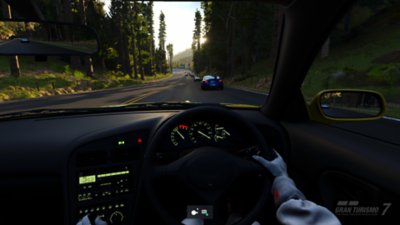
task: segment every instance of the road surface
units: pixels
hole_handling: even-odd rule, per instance
[[[200,88],[200,82],[194,82],[192,78],[183,76],[183,73],[177,72],[170,78],[161,81],[157,81],[143,85],[103,90],[83,93],[37,98],[33,99],[12,101],[0,103],[0,113],[4,113],[16,111],[44,108],[68,108],[93,107],[131,103],[149,102],[172,101],[206,102],[221,103],[243,103],[257,105],[262,105],[266,98],[265,94],[254,93],[228,87],[222,91],[216,90],[202,91]]]
[[[199,82],[194,82],[192,78],[183,76],[183,73],[178,71],[171,78],[146,84],[139,87],[136,86],[110,89],[84,93],[56,96],[39,98],[26,100],[12,101],[0,103],[0,113],[5,113],[9,112],[43,108],[69,108],[92,107],[130,103],[150,102],[171,101],[208,102],[219,103],[240,103],[258,105],[262,105],[266,99],[266,94],[255,93],[227,87],[222,91],[217,90],[201,91]],[[350,123],[335,125],[340,128],[346,129],[383,140],[396,144],[400,144],[400,121],[384,119],[366,123]]]

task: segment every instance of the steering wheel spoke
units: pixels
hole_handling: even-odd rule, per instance
[[[238,165],[239,165],[241,174],[253,174],[258,173],[256,174],[261,174],[265,173],[265,168],[264,168],[260,165],[254,161],[252,160],[241,159],[237,161],[239,162]]]
[[[175,167],[169,164],[165,164],[167,165],[158,165],[153,168],[153,171],[152,176],[156,178],[161,177],[175,177],[177,175],[177,171]]]

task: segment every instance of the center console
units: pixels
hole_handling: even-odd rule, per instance
[[[130,201],[132,194],[133,183],[134,171],[131,165],[119,165],[121,166],[116,166],[92,169],[93,170],[83,170],[79,172],[77,177],[78,183],[77,191],[75,197],[77,201],[77,206],[76,213],[80,219],[81,218],[89,214],[101,217],[110,224],[122,224],[127,218],[128,212],[131,205]]]
[[[136,194],[138,186],[141,159],[145,148],[145,143],[146,137],[145,132],[136,132],[121,135],[114,137],[104,138],[79,147],[74,153],[70,160],[69,191],[68,201],[69,217],[71,220],[69,224],[74,225],[87,215],[93,224],[96,217],[99,217],[110,225],[119,225],[132,224],[132,219],[134,216],[136,198]]]

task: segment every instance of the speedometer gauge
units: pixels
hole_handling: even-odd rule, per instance
[[[203,141],[211,141],[213,138],[213,129],[211,125],[207,122],[203,121],[195,121],[191,126],[189,130],[189,134],[190,138],[193,143],[197,143]]]
[[[224,127],[220,126],[217,123],[215,126],[215,130],[214,141],[217,142],[222,141],[226,139],[231,135]]]
[[[171,141],[174,146],[178,146],[180,143],[185,141],[189,139],[188,132],[189,127],[188,126],[184,124],[180,124],[171,131],[170,138]]]

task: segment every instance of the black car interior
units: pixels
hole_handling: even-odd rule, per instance
[[[243,219],[234,224],[244,225],[256,220],[263,224],[278,224],[275,216],[276,210],[269,192],[273,177],[251,159],[251,155],[260,154],[270,159],[274,158],[273,148],[285,158],[290,176],[308,199],[335,212],[339,200],[356,200],[366,206],[379,207],[379,216],[337,216],[343,224],[393,224],[392,220],[399,211],[400,195],[400,146],[378,138],[372,138],[347,129],[345,125],[330,125],[314,122],[309,119],[306,103],[301,92],[301,84],[314,58],[332,28],[355,1],[337,0],[320,1],[298,0],[284,6],[285,10],[278,55],[276,60],[274,78],[270,93],[261,109],[243,109],[203,104],[185,109],[157,109],[107,112],[18,119],[0,121],[0,201],[2,205],[0,213],[0,224],[55,224],[74,225],[85,215],[104,215],[109,224],[178,224],[186,215],[186,206],[202,203],[215,206],[214,215],[222,215],[205,224],[224,224],[231,212],[241,213]],[[196,126],[203,134],[193,139],[187,137],[175,142],[170,139],[179,138],[173,130]],[[26,12],[26,8],[9,0],[22,15]],[[387,203],[391,206],[383,216],[382,211]],[[215,138],[215,134],[223,130],[227,131]],[[29,12],[27,16],[36,16]]]

